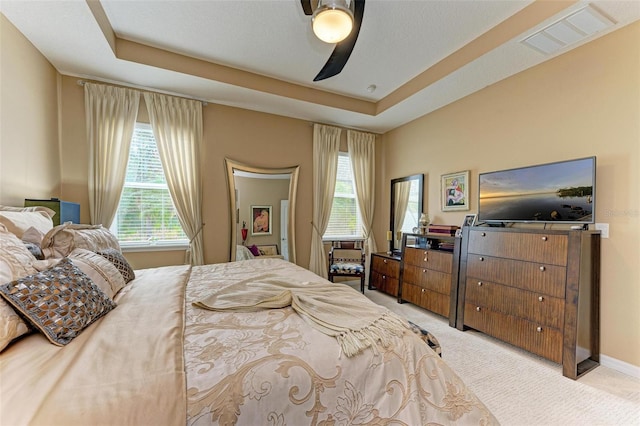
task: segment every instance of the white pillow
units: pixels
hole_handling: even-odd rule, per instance
[[[44,234],[53,229],[53,222],[50,216],[45,211],[23,211],[19,212],[15,211],[0,211],[0,223],[4,224],[8,230],[21,239],[26,231],[32,227]]]
[[[95,252],[106,249],[111,248],[121,251],[117,238],[106,228],[101,225],[94,225],[65,223],[57,226],[50,230],[44,237],[42,241],[41,246],[45,258],[54,258],[65,257],[76,248],[83,248]]]
[[[55,211],[47,207],[43,206],[16,207],[10,206],[0,205],[0,211],[26,212],[34,212],[39,211],[46,212],[51,219],[56,213]]]
[[[0,224],[0,286],[18,279],[38,272],[33,266],[36,260],[27,249],[23,242],[18,239],[13,233],[8,232],[4,226]],[[26,324],[18,315],[11,306],[6,303],[4,299],[0,298],[0,352],[14,339],[28,332],[28,328]]]

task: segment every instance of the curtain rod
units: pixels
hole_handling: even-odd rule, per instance
[[[175,94],[168,92],[162,92],[150,90],[138,87],[132,85],[128,85],[117,83],[108,83],[98,81],[95,83],[128,88],[139,90],[144,92],[161,94],[168,95],[182,98],[201,102],[203,107],[206,107],[208,104],[208,102],[202,100],[179,95],[177,96]],[[76,83],[80,86],[84,86],[88,82],[92,82],[81,79],[78,79]]]
[[[349,130],[372,134],[377,136],[382,134],[380,133],[373,132],[371,131],[354,128],[347,127],[338,125],[325,123],[317,122],[309,122],[309,127],[313,127],[314,124],[318,124],[342,129],[343,130]]]

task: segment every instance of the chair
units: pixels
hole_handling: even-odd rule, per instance
[[[333,241],[329,254],[328,276],[330,281],[334,283],[333,278],[337,276],[354,277],[359,277],[361,282],[361,290],[364,294],[365,272],[365,260],[366,256],[364,246],[364,241],[360,240],[352,240],[350,241]]]

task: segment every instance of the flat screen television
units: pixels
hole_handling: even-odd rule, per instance
[[[479,173],[479,202],[478,221],[490,223],[527,222],[545,222],[583,224],[595,223],[595,204],[596,156],[485,173]]]

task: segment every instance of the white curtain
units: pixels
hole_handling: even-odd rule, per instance
[[[338,155],[340,143],[341,129],[314,123],[313,146],[313,214],[311,248],[309,270],[324,278],[328,278],[327,263],[322,237],[327,228],[331,212],[335,189],[337,171]]]
[[[395,234],[392,238],[396,241],[395,247],[400,247],[401,240],[397,238],[398,232],[402,230],[408,205],[412,183],[414,181],[402,181],[394,184],[395,199],[391,201],[394,203],[394,219],[393,217]]]
[[[361,216],[366,250],[366,271],[369,272],[370,253],[377,252],[377,247],[372,230],[374,216],[375,198],[375,135],[372,134],[348,130],[347,135],[348,150],[354,177],[355,189],[357,201]]]
[[[144,97],[170,194],[175,205],[180,223],[184,231],[190,240],[190,264],[195,265],[202,265],[204,261],[203,253],[202,218],[202,189],[200,165],[203,125],[202,126],[202,102],[152,93],[144,93]]]
[[[87,140],[89,145],[89,171],[88,182],[90,219],[92,224],[102,224],[106,229],[110,227],[117,211],[125,179],[130,146],[137,116],[140,97],[140,92],[130,89],[112,86],[89,83],[85,83],[84,87]]]

